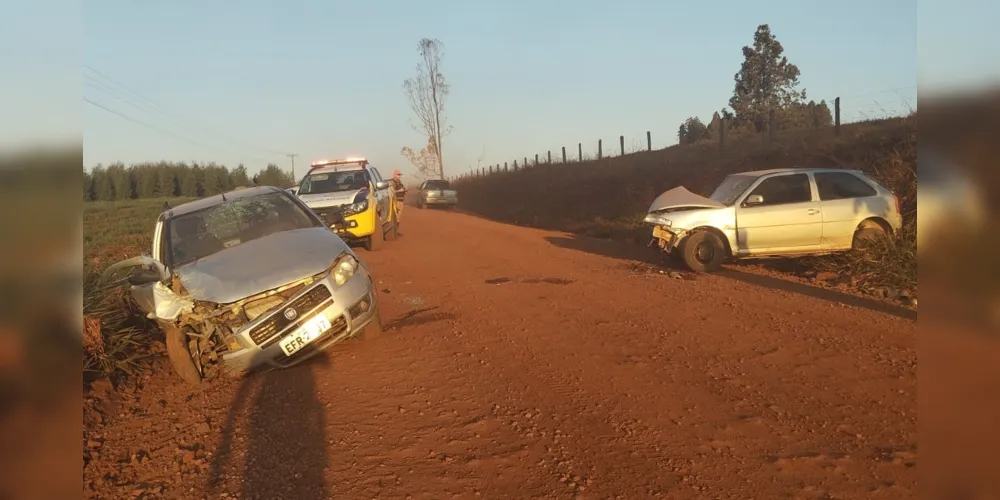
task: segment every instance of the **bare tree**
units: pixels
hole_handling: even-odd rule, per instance
[[[423,172],[428,175],[435,175],[444,180],[442,138],[450,132],[450,127],[445,127],[444,109],[449,87],[441,70],[441,60],[443,53],[443,45],[439,40],[424,38],[418,44],[418,50],[421,59],[416,68],[418,74],[405,80],[403,86],[409,100],[411,108],[415,114],[419,123],[414,125],[414,129],[428,138],[431,152],[436,156],[436,163],[423,162],[415,165],[418,169],[432,167],[435,171]],[[405,152],[408,148],[404,148],[403,155],[409,157]]]

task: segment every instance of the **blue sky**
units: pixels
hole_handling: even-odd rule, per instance
[[[421,147],[425,141],[410,128],[411,115],[401,85],[417,64],[416,42],[423,36],[438,38],[447,45],[443,67],[452,88],[446,115],[454,130],[445,140],[445,163],[449,175],[476,165],[484,150],[483,165],[584,144],[585,152],[594,152],[598,138],[611,146],[624,133],[627,147],[643,143],[649,129],[656,147],[674,143],[678,124],[690,115],[706,118],[727,104],[741,59],[741,47],[750,43],[757,24],[768,23],[802,73],[801,81],[810,98],[831,100],[841,95],[845,121],[915,107],[918,70],[922,85],[940,86],[954,80],[972,81],[997,75],[996,40],[985,46],[978,38],[995,38],[986,23],[1000,11],[991,1],[921,2],[920,21],[915,1],[853,0],[833,3],[772,0],[767,2],[575,1],[453,1],[423,2],[310,0],[172,1],[103,0],[83,2],[81,23],[70,18],[52,29],[81,32],[82,45],[32,34],[30,20],[0,34],[3,57],[21,57],[20,65],[34,64],[31,79],[0,79],[1,105],[28,116],[17,128],[5,123],[7,142],[40,134],[70,136],[84,129],[85,164],[165,160],[214,161],[232,166],[242,161],[253,171],[270,161],[288,167],[282,152],[298,153],[297,170],[316,158],[362,154],[386,170],[414,171],[398,153],[401,146]],[[124,118],[73,98],[83,120],[66,118],[67,101],[39,98],[42,89],[79,82],[84,97],[128,117]],[[53,26],[52,6],[40,1],[16,3],[26,18]],[[35,36],[32,50],[46,56],[29,58],[4,38]],[[96,71],[66,72],[58,63],[75,58]],[[923,53],[917,61],[918,25]]]

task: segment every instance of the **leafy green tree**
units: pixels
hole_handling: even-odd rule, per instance
[[[93,177],[91,173],[84,169],[83,176],[83,197],[84,201],[93,201],[95,198]]]
[[[229,173],[230,180],[230,184],[233,188],[241,186],[250,186],[250,181],[246,167],[241,162],[234,170]]]
[[[734,94],[728,103],[739,122],[752,124],[756,131],[760,132],[765,128],[769,110],[786,108],[805,99],[805,90],[798,90],[800,70],[785,57],[783,47],[771,31],[769,25],[763,23],[755,30],[753,46],[743,46],[744,61],[735,76]]]
[[[705,140],[709,137],[708,129],[698,117],[689,117],[681,126],[678,133],[678,139],[680,144],[692,144],[700,141]]]
[[[290,173],[283,170],[275,164],[268,164],[267,167],[258,174],[258,178],[259,184],[284,188],[291,187],[294,183]]]

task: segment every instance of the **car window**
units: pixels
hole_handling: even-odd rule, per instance
[[[371,169],[376,183],[384,180],[379,171],[374,167],[370,167]]]
[[[309,174],[304,178],[299,191],[299,195],[319,194],[348,191],[354,191],[368,187],[368,173],[363,169],[360,170],[350,170],[338,172],[319,173]]]
[[[843,199],[860,198],[875,196],[877,193],[875,189],[867,183],[856,176],[852,174],[844,172],[817,172],[814,176],[821,201],[826,201]]]
[[[426,186],[427,182],[425,181],[421,183],[418,189],[419,190],[424,190]]]
[[[767,206],[807,202],[811,201],[811,191],[809,179],[807,174],[794,174],[790,175],[782,175],[768,178],[762,181],[749,195],[761,195],[765,201],[761,204],[755,206]]]
[[[734,174],[726,177],[709,197],[711,199],[719,202],[727,206],[734,204],[739,197],[758,177],[753,175],[738,174]]]
[[[428,180],[425,184],[425,189],[441,190],[445,190],[450,189],[450,185],[449,181],[445,180]]]
[[[215,206],[170,219],[165,227],[170,245],[169,265],[175,267],[183,265],[244,243],[280,232],[317,226],[316,221],[312,218],[284,192],[280,192],[230,200]]]

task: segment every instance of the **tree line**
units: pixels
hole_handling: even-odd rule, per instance
[[[83,195],[85,201],[110,201],[149,198],[176,197],[202,197],[226,192],[239,187],[252,185],[252,180],[245,166],[241,164],[232,170],[214,163],[205,164],[163,161],[156,163],[140,163],[127,166],[122,163],[96,166],[89,171],[84,170]],[[259,185],[270,185],[284,188],[292,186],[295,182],[291,174],[274,164],[270,164],[256,175]]]
[[[763,23],[755,30],[753,46],[743,46],[744,61],[734,77],[735,84],[733,94],[729,101],[729,108],[714,113],[710,122],[706,125],[697,117],[689,117],[679,126],[678,139],[680,144],[691,144],[703,141],[718,139],[720,130],[725,126],[726,132],[747,133],[762,133],[768,130],[771,110],[775,111],[775,129],[785,129],[829,126],[833,124],[833,116],[826,102],[806,101],[806,90],[798,90],[800,70],[783,55],[783,47],[771,31],[769,25]]]

